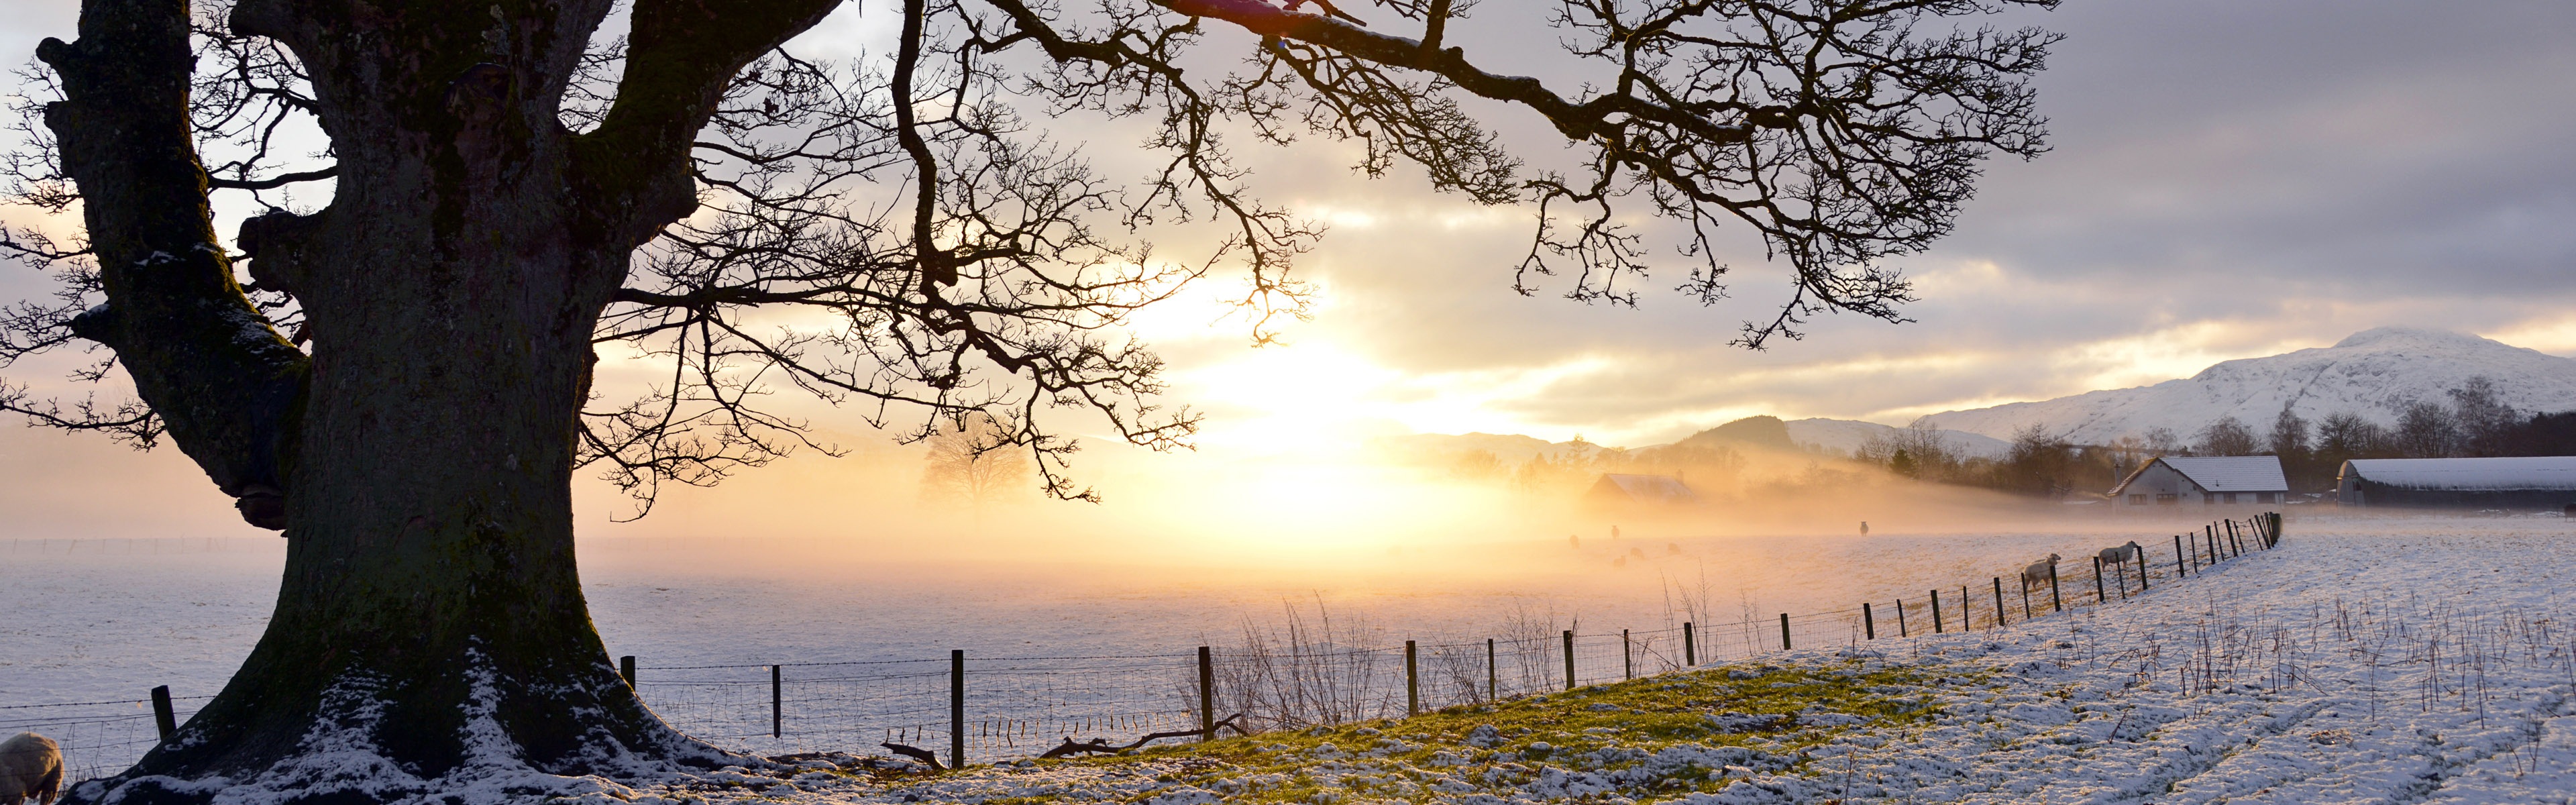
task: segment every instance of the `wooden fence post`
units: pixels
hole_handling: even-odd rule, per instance
[[[2131,560],[2140,566],[2141,574],[2141,590],[2142,594],[2150,589],[2148,578],[2150,574],[2149,567],[2145,560],[2143,545],[2131,550]]]
[[[1216,734],[1213,697],[1213,665],[1211,647],[1201,645],[1197,650],[1199,691],[1201,722],[1201,741],[1206,742],[1215,740]]]
[[[1963,585],[1959,593],[1959,605],[1962,615],[1961,624],[1963,632],[1973,631],[1973,600],[1969,594],[1969,588]]]
[[[1487,701],[1498,699],[1498,674],[1496,644],[1495,639],[1489,638],[1487,642],[1488,653],[1488,682]]]
[[[1574,634],[1573,630],[1565,630],[1562,635],[1564,652],[1565,684],[1565,689],[1570,691],[1576,687],[1576,667],[1574,651],[1575,645]]]
[[[1865,640],[1875,640],[1874,619],[1870,602],[1864,602],[1862,607],[1864,619]]]
[[[1685,647],[1685,666],[1690,667],[1696,667],[1697,663],[1696,658],[1694,625],[1690,622],[1685,622],[1682,628]]]
[[[2048,568],[2052,597],[2052,603],[2053,611],[2063,612],[2062,598],[2056,568],[2056,562],[2051,561]]]
[[[783,696],[782,665],[770,665],[772,694],[773,738],[783,738]]]
[[[1792,649],[1789,614],[1785,613],[1780,613],[1780,626],[1784,652]]]
[[[167,742],[174,738],[177,727],[174,709],[168,685],[154,687],[150,692],[155,721],[160,741]]]
[[[2102,578],[2103,564],[2099,556],[2095,555],[2092,559],[2095,572],[2094,574],[2097,594],[2097,604],[2107,604],[2106,590]]]
[[[950,749],[950,764],[953,769],[966,769],[965,736],[963,726],[965,722],[965,652],[961,649],[953,649],[951,655],[950,718],[951,722]]]
[[[1406,680],[1408,701],[1408,716],[1418,715],[1420,711],[1419,687],[1418,683],[1417,640],[1406,640],[1404,649]]]
[[[1900,630],[1900,637],[1909,637],[1902,597],[1895,600],[1895,609]]]
[[[2021,598],[2024,605],[2025,617],[2026,622],[2034,617],[2030,598],[2030,594],[2026,580],[2019,584]]]
[[[1938,596],[1938,589],[1929,591],[1931,608],[1935,623],[1935,633],[1940,634],[1944,632],[1943,617]]]
[[[2001,592],[2000,577],[1993,577],[1992,586],[1995,604],[1996,627],[2006,626],[2006,615],[2004,598]]]
[[[2182,545],[2182,539],[2180,535],[2174,535],[2174,541],[2176,552],[2177,581],[2186,576],[2186,565]]]

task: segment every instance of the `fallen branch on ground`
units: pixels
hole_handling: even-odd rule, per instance
[[[1152,741],[1167,738],[1183,738],[1203,735],[1202,729],[1159,732],[1148,734],[1131,743],[1121,746],[1109,745],[1106,739],[1097,738],[1084,742],[1078,742],[1068,737],[1058,746],[1038,756],[1043,759],[1066,757],[1079,753],[1114,754],[1138,748]],[[1236,722],[1245,714],[1237,713],[1215,722],[1206,732],[1211,733],[1218,729],[1231,728],[1241,735],[1249,735],[1248,731]]]

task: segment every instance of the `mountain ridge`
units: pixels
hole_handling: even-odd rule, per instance
[[[2037,423],[2052,435],[2078,443],[2101,444],[2162,426],[2185,440],[2222,416],[2233,416],[2262,432],[2285,407],[2313,423],[2333,413],[2350,411],[2383,425],[2393,425],[2406,406],[2418,401],[2448,402],[2447,392],[2480,375],[2495,381],[2502,402],[2526,413],[2576,408],[2576,361],[2468,334],[2406,327],[2379,327],[2355,333],[2330,346],[2219,362],[2190,377],[2124,389],[2091,391],[2052,399],[1936,413],[1926,417],[1934,426],[2008,440],[2015,431]]]

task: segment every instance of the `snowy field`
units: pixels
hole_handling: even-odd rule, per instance
[[[1412,733],[1401,721],[1357,747],[1273,744],[1232,760],[1189,758],[1120,765],[1004,767],[918,782],[859,783],[827,775],[732,781],[749,795],[814,802],[973,802],[1000,797],[1200,803],[1293,791],[1298,801],[1487,803],[1559,801],[1727,803],[1774,802],[2210,803],[2568,803],[2576,793],[2576,666],[2575,591],[2556,570],[2576,562],[2576,534],[2554,518],[2310,522],[2275,552],[2252,554],[2209,575],[2122,602],[1993,631],[1769,655],[1749,665],[1822,669],[1854,679],[1904,672],[1919,683],[1872,685],[1872,693],[1932,704],[1929,719],[1911,721],[1812,711],[1778,722],[1798,725],[1769,734],[1744,714],[1707,712],[1712,734],[1698,741],[1605,728],[1522,735]],[[1720,671],[1675,679],[1711,680],[1760,677]],[[707,793],[700,782],[643,794]]]
[[[2563,519],[2553,518],[2294,519],[2281,551],[2254,554],[2220,572],[2111,605],[1976,635],[1860,641],[1849,618],[1801,619],[1800,651],[1761,658],[1825,660],[1858,650],[1880,664],[2003,671],[2001,685],[1938,690],[1945,716],[1938,724],[1885,733],[1859,729],[1818,750],[1892,801],[2134,801],[2143,800],[2400,801],[2492,789],[2493,801],[2521,801],[2576,784],[2531,772],[2576,765],[2576,724],[2553,725],[2576,673],[2563,617],[2569,599],[2546,571],[2576,560]],[[1516,556],[1512,571],[1441,572],[1440,555],[1422,556],[1417,572],[1271,574],[1254,580],[1159,568],[992,566],[874,569],[853,563],[782,570],[715,557],[782,554],[777,544],[586,544],[585,573],[595,615],[613,653],[637,653],[647,667],[944,659],[948,647],[979,657],[1125,657],[1152,673],[1198,644],[1233,645],[1247,624],[1273,629],[1293,605],[1311,619],[1319,605],[1341,625],[1345,647],[1462,640],[1571,627],[1616,643],[1616,631],[1844,610],[1863,600],[1920,599],[1927,586],[1978,585],[2050,550],[2075,557],[2116,540],[2099,532],[1628,540],[1495,546],[1479,553]],[[183,698],[216,690],[262,628],[281,554],[273,542],[19,545],[7,557],[35,616],[0,627],[0,706],[132,699],[159,683]],[[736,726],[751,701],[765,730],[767,688],[657,685],[648,669],[643,694],[677,723]],[[850,730],[728,737],[744,750],[861,749],[884,734]],[[2183,524],[2128,524],[2118,533],[2149,545],[2151,562],[2172,558],[2155,540]],[[1124,712],[1151,713],[1181,692],[1152,679]],[[819,667],[807,706],[830,709],[829,688]],[[1030,716],[979,700],[977,718]],[[1093,723],[1103,733],[1133,735],[1139,722]],[[1009,774],[947,786],[1015,786]],[[1592,662],[1586,682],[1620,673]],[[844,786],[829,798],[876,796]]]

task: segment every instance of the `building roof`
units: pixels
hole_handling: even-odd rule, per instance
[[[1620,495],[1637,502],[1680,503],[1697,501],[1696,494],[1679,479],[1672,476],[1660,475],[1605,473],[1588,494],[1598,496],[1607,494]]]
[[[2355,459],[2344,462],[2341,478],[2356,478],[2376,484],[2411,489],[2467,491],[2576,490],[2576,456],[2551,457],[2449,458],[2435,459]]]
[[[2202,457],[2161,456],[2143,464],[2108,493],[2116,496],[2149,467],[2161,463],[2180,474],[2204,490],[2211,492],[2288,492],[2288,484],[2277,456]]]

